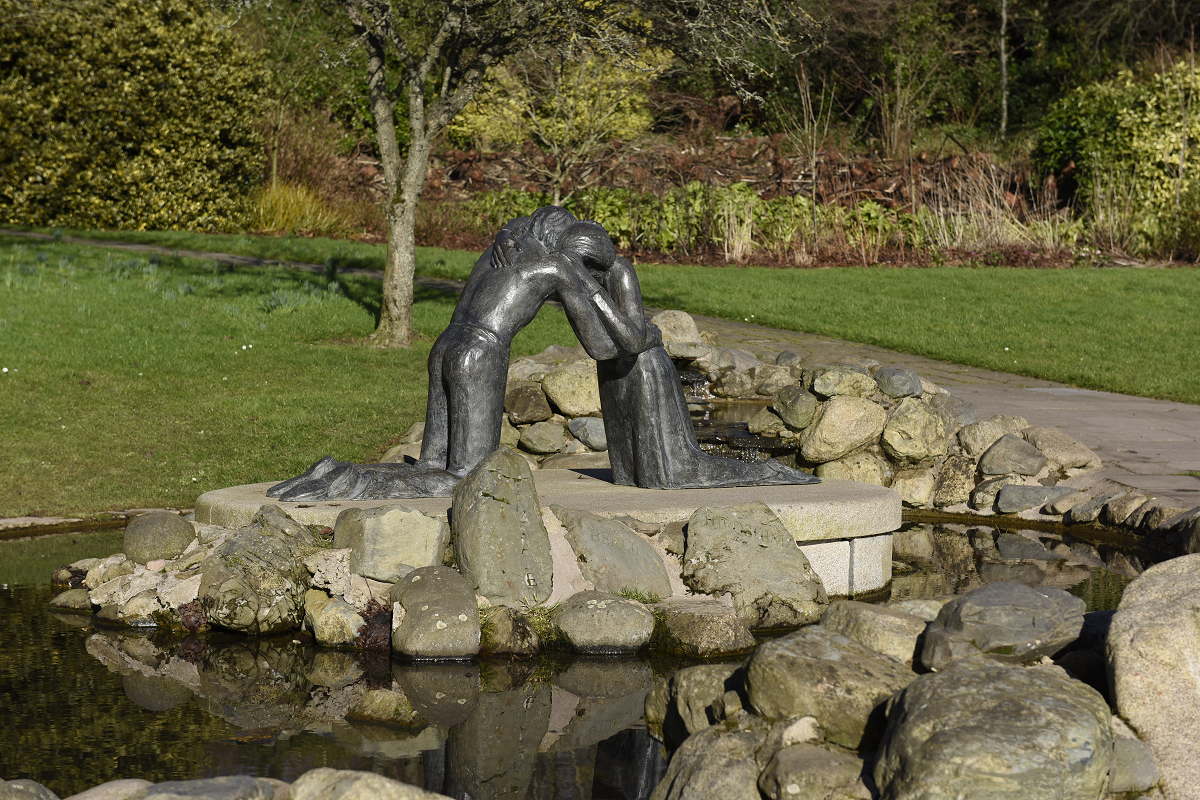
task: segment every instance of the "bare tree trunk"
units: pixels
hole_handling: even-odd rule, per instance
[[[390,200],[386,214],[388,233],[387,260],[383,279],[381,311],[378,327],[369,338],[375,347],[410,347],[415,337],[412,320],[413,280],[415,272],[415,231],[416,215],[432,145],[432,137],[426,137],[421,141],[411,142],[400,185],[400,197]]]
[[[1001,109],[1000,137],[1005,139],[1008,119],[1008,88],[1006,35],[1007,23],[1007,0],[1000,0],[1000,16],[1001,14],[999,47]]]

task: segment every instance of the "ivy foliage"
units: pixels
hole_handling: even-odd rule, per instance
[[[1131,71],[1122,71],[1113,79],[1078,88],[1053,107],[1041,129],[1034,155],[1042,168],[1055,174],[1070,173],[1072,162],[1078,187],[1077,202],[1094,216],[1113,211],[1100,206],[1129,204],[1137,237],[1134,248],[1146,252],[1162,251],[1177,240],[1194,238],[1195,217],[1200,209],[1195,150],[1200,141],[1200,70],[1185,60],[1157,74],[1138,80]]]
[[[18,20],[0,27],[0,189],[0,219],[15,224],[85,228],[230,230],[239,227],[249,193],[262,181],[262,145],[253,125],[261,115],[268,76],[260,56],[241,45],[224,17],[199,0],[80,0],[68,4],[49,0],[0,0],[0,17]]]

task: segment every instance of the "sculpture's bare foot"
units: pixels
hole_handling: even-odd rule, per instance
[[[297,486],[321,479],[337,468],[345,466],[344,462],[339,462],[331,456],[325,456],[316,462],[305,472],[299,476],[276,484],[268,489],[266,493],[268,497],[281,498]]]
[[[774,459],[768,459],[766,462],[770,467],[779,477],[779,483],[794,485],[806,485],[819,483],[821,479],[814,475],[789,467]]]
[[[320,460],[302,475],[271,487],[267,495],[286,501],[371,500],[450,496],[459,477],[443,470],[418,464],[387,463],[383,464],[359,464],[337,461],[330,456]]]

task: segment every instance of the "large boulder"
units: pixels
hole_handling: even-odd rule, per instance
[[[566,416],[572,417],[600,415],[601,409],[597,374],[595,362],[575,362],[557,366],[543,378],[541,385],[549,400]]]
[[[166,511],[151,511],[139,515],[129,522],[124,532],[123,543],[123,551],[131,561],[143,565],[151,561],[162,559],[172,559],[182,554],[196,537],[195,528],[177,514]]]
[[[650,321],[659,328],[664,343],[674,342],[692,344],[702,343],[701,334],[693,318],[687,312],[678,310],[664,310],[653,316]]]
[[[870,397],[878,388],[874,380],[865,372],[846,366],[816,366],[804,372],[811,377],[811,382],[807,387],[817,396],[827,398],[838,396],[846,396],[862,398]]]
[[[1028,476],[1036,475],[1047,463],[1046,457],[1033,446],[1018,435],[1009,433],[1003,436],[995,442],[984,452],[979,461],[980,472],[985,475],[994,475],[1017,474]]]
[[[236,632],[264,636],[299,628],[304,613],[303,598],[310,587],[310,576],[303,559],[322,547],[311,527],[293,521],[276,505],[264,505],[254,516],[250,524],[232,535],[202,561],[199,600],[210,623]]]
[[[753,368],[752,377],[755,382],[755,389],[757,394],[772,397],[778,392],[787,387],[798,384],[789,367],[773,365],[764,365]]]
[[[1093,800],[1104,796],[1114,748],[1108,706],[1098,692],[1055,668],[1017,668],[984,661],[958,662],[945,672],[920,676],[887,704],[887,730],[876,757],[873,776],[882,796],[894,800],[1011,800],[1024,797],[1033,800]]]
[[[797,431],[805,428],[812,422],[819,405],[817,398],[798,384],[792,384],[781,389],[772,396],[771,406],[788,427]]]
[[[764,796],[770,800],[841,800],[845,798],[870,797],[861,781],[864,765],[863,759],[851,754],[808,743],[801,743],[784,747],[774,753],[759,776],[758,785]]]
[[[722,374],[714,383],[712,387],[713,393],[719,397],[734,399],[748,398],[755,395],[755,383],[752,377],[744,372],[731,370]]]
[[[127,796],[126,800],[176,800],[180,798],[196,798],[196,800],[272,800],[275,795],[275,786],[268,779],[259,779],[246,775],[232,775],[218,777],[187,780],[167,781],[146,787]]]
[[[314,637],[319,644],[333,647],[354,645],[360,630],[366,622],[353,607],[340,597],[320,599],[317,595],[325,595],[317,590],[310,590],[306,596],[306,622]]]
[[[557,606],[551,616],[551,621],[563,634],[573,649],[582,653],[611,655],[636,651],[648,643],[654,629],[654,616],[645,606],[636,601],[602,592],[589,590],[575,594]]]
[[[369,798],[380,800],[441,800],[444,795],[426,791],[410,784],[400,782],[372,772],[342,770],[322,767],[305,772],[291,785],[290,800],[365,800]]]
[[[966,503],[970,498],[971,492],[975,486],[975,461],[969,457],[957,455],[948,458],[944,461],[936,479],[931,500],[934,507],[939,508]]]
[[[1126,587],[1107,635],[1107,659],[1112,693],[1118,712],[1150,747],[1168,797],[1200,798],[1200,762],[1196,757],[1195,736],[1200,727],[1200,632],[1200,554],[1190,554],[1152,566]]]
[[[877,440],[887,423],[887,413],[879,405],[863,398],[850,396],[838,396],[821,405],[811,425],[806,428],[800,440],[802,458],[809,462],[818,463],[836,460]]]
[[[521,381],[509,387],[505,395],[505,401],[504,405],[507,418],[513,426],[534,423],[550,419],[553,414],[545,394],[540,384],[533,381]]]
[[[597,590],[617,594],[626,589],[632,589],[662,599],[672,595],[670,579],[662,560],[655,549],[641,536],[619,522],[586,512],[552,506],[551,510],[564,526],[567,540],[577,555],[581,573]]]
[[[714,598],[701,597],[674,597],[652,606],[660,628],[660,636],[655,647],[693,657],[708,658],[745,652],[755,648],[757,641],[731,606]]]
[[[410,657],[422,659],[459,659],[472,657],[480,651],[481,629],[477,603],[472,585],[452,567],[430,566],[415,570],[404,577],[392,589],[390,595],[393,613],[391,642],[393,651]]]
[[[822,626],[866,646],[875,651],[904,662],[912,662],[917,642],[926,629],[926,620],[901,610],[852,600],[838,600],[831,604],[821,619]]]
[[[689,519],[682,579],[692,590],[709,594],[731,593],[738,615],[749,629],[792,627],[817,621],[828,602],[822,582],[788,530],[765,503],[755,501],[746,505],[726,508],[699,508]]]
[[[884,486],[888,484],[891,471],[886,461],[869,449],[865,449],[836,460],[819,464],[814,471],[819,478],[842,479]]]
[[[911,468],[898,470],[892,478],[890,486],[899,496],[904,506],[915,508],[924,508],[929,504],[934,494],[936,476],[932,466],[919,465]]]
[[[1021,435],[1046,457],[1049,468],[1054,471],[1079,470],[1090,470],[1101,466],[1100,460],[1091,449],[1064,432],[1054,428],[1035,426],[1022,430]]]
[[[571,420],[568,424],[569,432],[587,447],[593,451],[602,452],[607,450],[606,430],[602,419],[593,417],[579,417]]]
[[[978,421],[974,406],[970,402],[943,391],[934,394],[928,398],[929,406],[945,418],[947,433],[952,435],[962,428]]]
[[[565,427],[560,423],[549,421],[542,421],[534,424],[523,430],[519,439],[519,446],[525,451],[539,455],[551,454],[560,452],[566,444]]]
[[[905,397],[897,406],[882,433],[881,444],[885,452],[896,462],[906,464],[925,461],[945,455],[947,451],[946,433],[942,416],[934,412],[917,398]]]
[[[958,430],[957,437],[960,445],[964,452],[973,459],[977,459],[989,448],[1006,433],[1005,429],[996,422],[989,420],[972,422]]]
[[[523,457],[506,448],[501,448],[484,459],[455,486],[452,500],[453,544],[458,569],[479,593],[495,604],[518,607],[535,605],[549,598],[552,589],[553,569],[549,537],[543,523],[530,469]]]
[[[450,539],[450,526],[444,521],[403,506],[393,506],[385,508],[357,508],[344,510],[338,515],[334,527],[334,549],[350,548],[349,569],[351,573],[393,584],[413,568],[437,565],[443,562]]]
[[[873,376],[881,392],[890,397],[896,399],[908,397],[920,397],[923,392],[920,377],[910,368],[900,365],[892,365],[878,368]]]
[[[755,756],[767,736],[767,727],[750,715],[741,713],[732,725],[712,726],[688,738],[673,755],[665,776],[651,795],[652,800],[761,800],[757,784],[759,769]]]
[[[986,655],[995,660],[1005,660],[1019,663],[1054,654],[1076,640],[1082,628],[1085,602],[1061,589],[1049,587],[1031,587],[1016,583],[998,582],[974,590],[947,603],[926,630],[918,660],[926,670],[940,670],[952,661],[973,656]]]
[[[1003,486],[997,494],[994,509],[999,513],[1013,513],[1041,507],[1073,492],[1069,487],[1012,484]]]
[[[916,675],[897,659],[880,653],[817,624],[761,645],[746,666],[746,689],[750,704],[759,715],[771,721],[803,716],[814,716],[825,730],[828,741],[857,750],[872,746],[882,732],[884,723],[883,705],[891,696],[914,680]]]

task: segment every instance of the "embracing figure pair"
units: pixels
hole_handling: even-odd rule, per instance
[[[597,361],[600,395],[614,483],[664,489],[815,483],[817,478],[771,460],[749,463],[707,455],[698,446],[676,372],[662,345],[659,329],[646,322],[637,277],[629,261],[616,255],[607,232],[596,222],[578,221],[564,209],[548,206],[504,226],[474,266],[447,329],[441,334],[430,352],[428,405],[420,459],[414,464],[352,464],[325,457],[300,476],[271,487],[267,495],[285,500],[381,499],[449,496],[458,480],[498,447],[512,339],[549,299],[559,301],[585,351]]]

